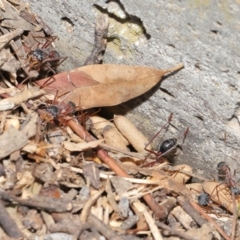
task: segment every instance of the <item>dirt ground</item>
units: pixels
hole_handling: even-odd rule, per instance
[[[105,39],[108,28],[108,18],[103,14],[97,18],[93,48],[83,67],[67,72],[58,73],[57,68],[63,61],[67,61],[67,56],[60,56],[53,43],[58,39],[42,18],[33,13],[22,3],[7,2],[3,0],[0,9],[1,13],[0,60],[1,71],[0,96],[0,133],[0,227],[0,239],[158,239],[240,239],[239,226],[239,190],[234,174],[225,162],[220,162],[216,170],[217,179],[207,179],[194,173],[191,167],[185,164],[172,166],[171,161],[180,151],[189,131],[187,127],[181,139],[170,138],[160,143],[158,150],[152,150],[151,144],[156,141],[159,135],[163,135],[173,126],[171,114],[158,132],[151,139],[147,139],[125,116],[116,115],[106,118],[106,113],[100,108],[121,104],[146,92],[159,82],[164,75],[178,71],[183,67],[182,63],[170,69],[162,70],[139,66],[134,67],[114,64],[100,64],[106,45]]]

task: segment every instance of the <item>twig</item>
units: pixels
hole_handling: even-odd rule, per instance
[[[92,214],[89,214],[88,219],[87,217],[87,222],[92,226],[96,228],[106,239],[111,240],[124,240],[125,238],[125,236],[123,235],[118,235],[117,232],[114,231],[107,225],[102,221],[100,221],[97,217]],[[133,235],[131,238],[133,240],[135,239]],[[130,239],[129,237],[128,239]],[[136,239],[138,239],[137,237]]]
[[[208,220],[209,222],[213,223],[217,231],[221,234],[224,239],[229,240],[230,240],[230,238],[218,225],[211,217],[206,214],[198,204],[192,201],[190,201],[190,203],[194,209],[196,209],[200,214],[204,216],[204,218]]]
[[[20,230],[15,222],[10,216],[8,212],[6,210],[4,205],[3,204],[2,200],[0,200],[0,224],[3,229],[6,233],[6,234],[12,238],[22,238],[23,236],[22,232]]]
[[[232,190],[231,194],[232,193],[233,209],[233,218],[232,229],[231,240],[234,240],[235,238],[236,229],[237,221],[237,215],[238,217],[237,209],[236,200],[234,192]]]
[[[145,206],[139,201],[137,201],[132,204],[137,208],[139,212],[143,213],[144,216],[148,224],[154,239],[159,240],[163,240],[163,238],[159,230],[156,225],[154,220],[150,214],[147,210]]]
[[[191,205],[183,196],[179,196],[178,198],[177,196],[177,199],[182,208],[190,215],[197,224],[201,226],[205,223],[208,222],[200,216],[200,215]]]
[[[176,230],[175,229],[168,226],[161,222],[156,222],[156,225],[161,228],[167,230],[175,235],[180,237],[186,240],[193,240],[193,238],[184,233],[181,232]]]
[[[0,135],[3,131],[3,129],[5,124],[6,118],[8,114],[8,112],[4,111],[2,115],[2,117],[0,127]]]
[[[21,199],[17,197],[16,197],[12,194],[8,193],[4,191],[0,191],[0,197],[5,200],[10,201],[16,202],[21,205],[27,206],[34,207],[38,209],[45,210],[51,212],[67,212],[72,210],[73,206],[74,205],[70,202],[65,202],[60,199],[47,197],[43,196],[37,196],[36,198],[26,199]]]
[[[89,214],[90,209],[91,207],[102,194],[104,190],[100,191],[99,191],[86,202],[83,209],[82,210],[80,217],[80,219],[84,224]]]
[[[108,16],[105,14],[99,13],[99,16],[97,17],[95,29],[95,36],[93,49],[90,55],[85,62],[84,65],[87,65],[99,63],[101,62],[103,53],[106,47],[106,39],[108,28],[109,23],[108,20]]]

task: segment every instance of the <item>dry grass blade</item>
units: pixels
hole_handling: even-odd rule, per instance
[[[132,204],[137,208],[139,212],[142,212],[148,224],[154,239],[159,240],[163,240],[163,238],[160,232],[155,223],[155,221],[147,210],[146,208],[141,202],[137,201]]]
[[[100,190],[102,191],[99,191],[86,202],[86,204],[85,204],[80,216],[80,220],[83,222],[85,222],[89,214],[90,209],[91,207],[97,200],[102,194],[104,191],[105,190]]]

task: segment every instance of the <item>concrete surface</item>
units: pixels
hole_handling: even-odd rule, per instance
[[[121,112],[125,113],[150,137],[165,123],[170,113],[174,113],[173,122],[175,128],[171,127],[164,137],[181,137],[187,126],[191,129],[182,148],[184,153],[177,157],[176,163],[184,162],[189,164],[199,173],[210,177],[210,173],[216,174],[217,162],[226,161],[232,169],[238,169],[239,165],[240,141],[240,129],[239,125],[240,109],[240,84],[239,80],[240,74],[240,47],[239,43],[240,35],[240,0],[228,0],[214,1],[206,0],[166,1],[160,0],[139,1],[130,0],[112,1],[94,0],[90,1],[76,0],[41,1],[29,0],[31,9],[40,16],[54,31],[61,38],[56,47],[62,55],[67,55],[68,59],[62,69],[70,69],[81,66],[91,52],[94,35],[95,13],[101,11],[109,14],[110,22],[107,50],[104,56],[104,63],[139,65],[145,65],[163,69],[171,67],[181,62],[185,65],[184,69],[175,74],[168,77],[159,85],[145,95],[110,110],[117,113]],[[223,140],[226,132],[226,141]]]

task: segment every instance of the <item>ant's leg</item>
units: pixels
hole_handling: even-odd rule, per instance
[[[182,141],[182,145],[184,143],[188,133],[189,133],[189,127],[187,127],[184,133]]]
[[[38,44],[37,49],[41,44],[43,45],[39,48],[44,49],[45,49],[49,47],[49,46],[59,37],[55,36],[48,37],[52,39],[49,39],[47,37],[41,36],[32,36],[33,38]],[[46,42],[36,40],[38,39],[42,39],[40,40],[44,39],[45,41]]]
[[[145,147],[144,149],[149,152],[154,154],[156,152],[152,153],[154,152],[146,148],[152,143],[152,142],[160,133],[163,129],[168,127],[172,119],[173,113],[171,113],[166,124],[154,135]]]
[[[163,129],[168,127],[172,119],[173,113],[171,113],[166,124],[154,135],[145,147],[144,149],[148,152],[149,152],[145,157],[143,161],[142,167],[143,166],[144,166],[147,159],[150,155],[150,154],[154,154],[157,158],[160,158],[160,154],[162,153],[158,153],[149,149],[146,148],[152,143],[152,142],[160,133]]]
[[[56,74],[56,71],[53,69],[55,69],[68,58],[66,57],[50,58],[50,55],[49,55],[42,61],[41,66],[47,67],[45,68],[49,68],[47,69],[51,71],[48,72],[53,72],[51,73]],[[56,64],[53,63],[56,62]],[[46,64],[49,63],[49,65]],[[45,66],[44,66],[44,65],[45,63]]]

